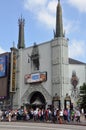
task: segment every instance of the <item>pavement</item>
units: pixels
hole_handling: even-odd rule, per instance
[[[77,125],[86,126],[86,120],[84,116],[82,115],[81,114],[80,121],[81,122],[72,121],[65,123],[62,124],[71,125]],[[52,122],[48,122],[46,123],[50,123]],[[57,124],[58,124],[58,123],[57,122]]]
[[[80,121],[81,122],[78,122],[74,121],[76,120],[65,123],[61,123],[63,124],[68,125],[73,125],[86,126],[86,120],[84,116],[82,115],[81,114]],[[52,121],[46,121],[48,122],[44,121],[45,122],[39,121],[34,121],[33,119],[31,120],[26,121],[22,120],[16,121],[17,120],[12,120],[12,122],[29,122],[36,123],[40,123],[53,124],[58,124],[58,122],[53,123]],[[8,122],[8,120],[3,120],[6,122]],[[3,122],[3,121],[2,120],[2,122]]]
[[[80,117],[80,122],[73,122],[73,124],[76,124],[76,125],[83,125],[86,126],[86,119],[85,118],[84,115],[81,115],[81,117]],[[71,123],[72,124],[72,123]]]
[[[73,125],[86,126],[86,121],[85,117],[81,115],[80,120],[80,122],[72,121],[66,123],[62,123],[62,124],[69,125]],[[53,123],[54,124],[52,121],[46,121],[48,122],[44,121],[45,122],[37,121],[29,120],[29,122],[38,123],[47,123],[52,124]],[[57,121],[55,124],[58,124]],[[25,122],[26,122],[26,121],[25,120]]]

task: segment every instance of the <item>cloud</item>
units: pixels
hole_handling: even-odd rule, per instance
[[[36,1],[32,0],[25,0],[24,3],[24,8],[34,14],[34,17],[40,22],[41,22],[49,28],[54,28],[55,26],[55,22],[56,10],[56,6],[58,2],[57,0],[49,0],[51,1],[45,0],[34,0]]]
[[[39,12],[39,10],[45,7],[47,0],[24,0],[24,8],[32,12],[32,13],[36,13],[35,14]]]
[[[52,15],[51,15],[47,12],[43,10],[44,11],[39,12],[38,16],[38,20],[42,23],[43,23],[49,27],[47,28],[54,28],[55,24],[55,17]]]
[[[55,28],[56,20],[56,6],[58,2],[58,0],[34,0],[36,1],[32,0],[24,0],[24,8],[32,13],[33,13],[33,17],[35,17],[37,21],[41,23],[45,26],[50,29],[54,29]],[[64,30],[66,30],[66,34],[69,34],[71,31],[72,29],[72,32],[76,32],[74,31],[78,29],[78,22],[73,20],[74,21],[70,21],[64,18],[63,20],[64,26]],[[75,28],[72,27],[75,26]]]
[[[67,0],[68,3],[76,8],[81,12],[85,12],[86,14],[86,0]]]
[[[81,56],[84,60],[86,54],[86,50],[85,52],[86,48],[85,46],[86,44],[84,41],[80,41],[74,40],[73,39],[72,44],[69,45],[69,57],[73,58],[80,59]]]
[[[71,20],[71,21],[67,19],[64,18],[63,20],[64,22],[64,30],[66,30],[66,33],[67,35],[70,34],[71,31],[71,34],[77,32],[75,33],[79,32],[79,29],[80,21],[76,20],[78,21],[74,20]]]
[[[5,50],[0,47],[0,54],[6,52]]]
[[[47,5],[47,9],[50,13],[55,14],[56,12],[56,10],[57,0],[51,0],[53,1],[49,1],[49,3]]]

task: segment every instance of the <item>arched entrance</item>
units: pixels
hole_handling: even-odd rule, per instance
[[[25,106],[26,106],[27,109],[29,109],[29,106],[30,108],[33,102],[31,101],[35,101],[35,98],[36,100],[38,96],[40,100],[41,98],[41,101],[44,107],[47,108],[48,106],[48,104],[52,104],[52,97],[49,93],[43,86],[42,84],[35,84],[35,87],[32,83],[29,88],[28,87],[28,91],[27,89],[26,91],[22,97],[21,100],[22,101],[21,104]]]
[[[36,107],[41,108],[45,108],[46,102],[46,101],[42,93],[37,91],[33,92],[30,94],[30,100],[29,98],[30,106],[31,107],[34,109],[38,108]]]

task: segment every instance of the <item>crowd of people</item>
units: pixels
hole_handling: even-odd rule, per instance
[[[67,109],[63,109],[65,110],[60,109],[60,110],[57,108],[55,108],[51,110],[50,108],[44,109],[36,108],[35,110],[31,108],[31,109],[28,110],[26,109],[9,110],[5,111],[0,110],[0,121],[10,121],[8,122],[15,121],[34,121],[47,122],[60,123],[58,124],[73,122],[80,122],[81,113],[80,109],[71,109],[73,110]],[[85,118],[86,120],[86,116],[84,113]]]

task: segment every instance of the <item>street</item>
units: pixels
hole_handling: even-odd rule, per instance
[[[0,122],[0,130],[86,130],[86,126],[74,125],[69,125],[61,124],[57,124],[43,123],[37,123],[23,122]]]

